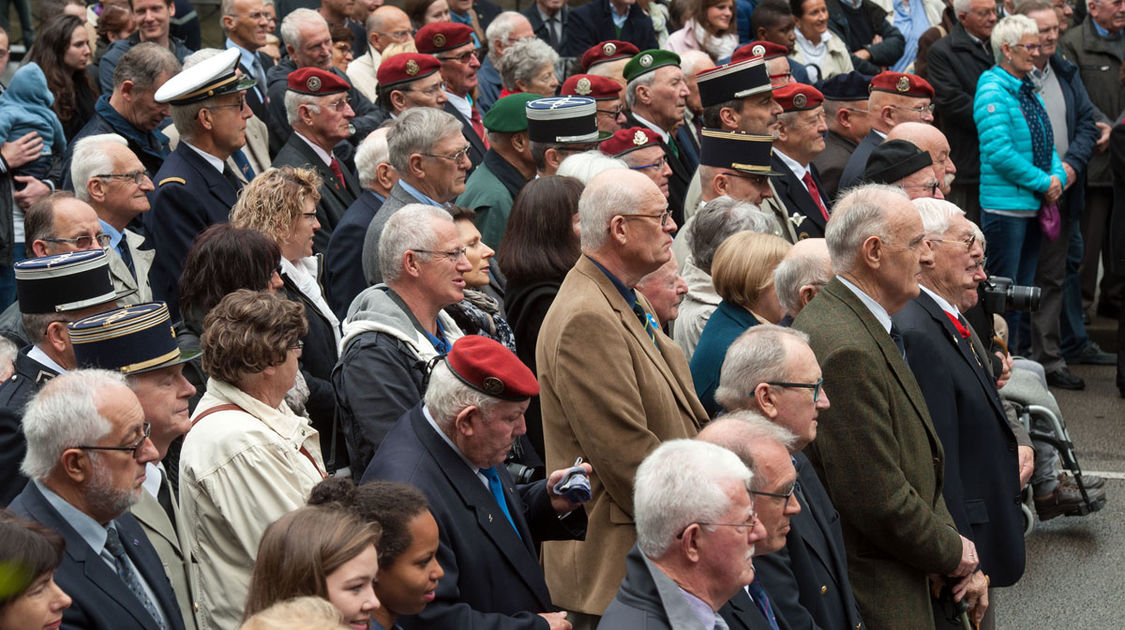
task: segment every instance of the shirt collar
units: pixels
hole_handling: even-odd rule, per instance
[[[959,309],[950,303],[941,296],[927,287],[920,284],[920,288],[935,301],[942,310],[955,315],[960,315]]]
[[[298,131],[294,130],[294,134],[311,147],[316,155],[321,158],[325,166],[330,166],[333,158],[332,154],[324,150]]]
[[[1119,34],[1118,32],[1112,33],[1107,29],[1098,24],[1097,22],[1091,19],[1090,21],[1095,31],[1096,35],[1100,38],[1105,39],[1109,39],[1116,38]]]
[[[638,122],[660,135],[663,141],[667,144],[669,139],[669,133],[636,113],[637,112],[633,112],[633,116]]]
[[[99,223],[104,233],[110,236],[110,247],[116,249],[125,234],[117,230],[112,226],[100,218]]]
[[[425,418],[431,427],[438,435],[453,451],[458,457],[469,469],[473,474],[487,486],[489,481],[484,475],[479,472],[479,468],[466,458],[460,450],[443,430],[439,427],[429,411],[427,406],[423,405],[422,411]]]
[[[165,473],[161,463],[154,464],[148,461],[145,466],[145,472],[146,476],[145,480],[141,485],[153,498],[157,498],[163,479]]]
[[[106,527],[62,498],[38,480],[32,481],[47,501],[90,547],[96,555],[101,556],[104,549],[107,536]]]
[[[445,205],[434,200],[417,189],[408,183],[403,179],[399,178],[398,184],[409,194],[421,202],[425,204],[441,207],[444,207]]]
[[[38,362],[42,365],[53,370],[59,374],[64,374],[67,370],[61,366],[47,355],[38,345],[33,345],[27,353],[28,357]]]
[[[878,321],[885,331],[889,334],[892,326],[892,321],[890,316],[886,309],[853,283],[841,276],[837,275],[836,278],[853,292],[869,310]]]
[[[446,90],[445,94],[449,103],[463,115],[467,119],[471,119],[472,113],[472,101],[470,97],[466,96],[458,96]]]
[[[223,173],[225,169],[225,164],[223,160],[200,149],[194,146],[185,140],[183,144],[196,153],[220,173]]]
[[[703,628],[711,629],[716,627],[716,618],[719,616],[713,608],[703,600],[677,584],[678,589],[686,605],[699,619]]]
[[[561,18],[566,5],[558,11],[554,16],[550,15],[543,11],[540,5],[536,2],[536,10],[542,22],[546,24],[552,19],[557,19],[561,25]]]
[[[773,149],[774,155],[778,156],[790,169],[798,180],[802,180],[808,171],[808,167],[799,163],[779,150],[775,145]]]
[[[234,42],[228,37],[225,41],[225,49],[237,49],[240,54],[240,64],[249,69],[253,69],[255,64],[260,62],[257,56],[256,52],[247,49]]]
[[[636,292],[628,287],[597,261],[588,255],[586,257],[599,269],[607,276],[625,300],[631,309],[636,305]]]

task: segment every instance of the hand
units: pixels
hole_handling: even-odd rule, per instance
[[[1052,175],[1050,179],[1050,185],[1044,196],[1046,201],[1050,203],[1056,202],[1061,195],[1062,189],[1061,182],[1057,176]]]
[[[983,572],[978,570],[953,586],[952,593],[955,601],[965,601],[969,606],[969,616],[978,626],[981,621],[989,605],[988,596],[989,581]]]
[[[582,506],[580,504],[572,502],[564,496],[555,493],[553,489],[556,484],[561,480],[566,472],[570,468],[553,471],[547,478],[547,488],[552,506],[558,514],[562,515],[573,511]],[[579,465],[585,469],[587,476],[591,476],[592,468],[589,463],[583,463]]]
[[[857,57],[865,60],[870,61],[871,57],[870,52],[866,49],[860,49],[853,52],[852,54]]]
[[[1063,162],[1062,165],[1067,178],[1067,182],[1064,190],[1070,188],[1074,183],[1076,179],[1076,172],[1072,166],[1068,162]]]
[[[871,45],[875,45],[883,42],[883,38],[879,35],[877,33],[873,38],[871,44]]]
[[[16,140],[4,143],[0,148],[0,154],[10,168],[16,168],[37,159],[41,153],[44,142],[37,132],[32,131]]]
[[[1097,122],[1096,125],[1100,132],[1100,136],[1096,143],[1095,148],[1096,152],[1103,152],[1108,148],[1109,140],[1110,140],[1111,126],[1105,123]]]
[[[965,577],[976,571],[979,565],[979,560],[975,548],[975,544],[970,540],[961,535],[962,547],[961,559],[958,567],[949,575],[952,577]]]
[[[1021,445],[1017,447],[1018,453],[1019,473],[1021,489],[1026,486],[1034,470],[1034,449],[1029,446]]]
[[[572,630],[572,624],[566,620],[567,612],[561,612],[539,613],[539,616],[545,619],[549,624],[551,630]]]
[[[1000,351],[996,351],[995,354],[1000,358],[1001,364],[1001,373],[997,378],[997,389],[1002,389],[1011,378],[1012,368],[1014,364],[1014,360],[1008,355]]]
[[[24,188],[13,193],[14,198],[19,207],[25,210],[41,198],[45,197],[51,193],[50,187],[42,181],[30,176],[24,176],[16,175],[14,179],[25,184]]]

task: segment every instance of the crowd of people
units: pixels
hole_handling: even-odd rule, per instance
[[[1104,479],[1074,471],[1047,418],[1019,413],[1030,406],[1064,417],[1049,388],[1084,389],[1071,364],[1117,365],[1117,386],[1125,398],[1125,354],[1103,351],[1085,331],[1090,313],[1117,317],[1125,345],[1125,91],[1125,10],[1120,2],[1050,0],[639,0],[537,0],[517,13],[483,0],[222,0],[222,47],[203,48],[197,16],[184,0],[63,0],[19,30],[26,49],[0,99],[0,507],[0,630],[61,627],[88,630],[384,629],[891,628],[997,627],[989,593],[1017,583],[1025,570],[1024,532],[1034,519],[1089,515],[1107,504]],[[11,41],[0,30],[0,72],[7,68]]]

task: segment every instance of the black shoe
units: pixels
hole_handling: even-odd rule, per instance
[[[1103,488],[1105,484],[1105,479],[1100,477],[1088,474],[1082,474],[1082,481],[1087,490]],[[1077,488],[1076,479],[1067,472],[1060,472],[1058,476],[1058,480],[1060,484]]]
[[[1116,354],[1103,351],[1095,342],[1091,342],[1080,352],[1072,356],[1064,357],[1068,364],[1110,365],[1115,365],[1117,361],[1117,356]]]
[[[1046,379],[1049,386],[1063,389],[1074,390],[1085,390],[1085,383],[1081,378],[1073,374],[1066,366],[1057,369],[1046,374]]]
[[[1119,303],[1111,302],[1107,302],[1103,300],[1099,304],[1096,310],[1097,316],[1117,320],[1120,315],[1122,307]]]
[[[1086,506],[1080,491],[1074,487],[1060,484],[1051,494],[1041,497],[1034,497],[1035,508],[1040,521],[1045,521],[1062,515],[1080,511]],[[1104,492],[1100,491],[1087,492],[1092,503],[1104,498]]]

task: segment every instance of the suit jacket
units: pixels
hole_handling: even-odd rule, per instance
[[[1017,581],[1024,571],[1025,554],[1016,438],[1009,427],[995,383],[984,369],[985,354],[978,362],[968,338],[963,339],[936,301],[923,291],[918,297],[894,315],[893,319],[902,332],[910,366],[918,381],[946,455],[944,494],[947,505],[959,530],[976,544],[982,568],[995,586],[1009,586]]]
[[[465,117],[451,102],[447,101],[444,107],[446,112],[456,117],[462,123],[462,132],[466,140],[470,143],[471,147],[468,155],[472,164],[471,173],[482,161],[487,150],[481,137],[477,134],[472,125],[471,120]]]
[[[842,172],[837,190],[842,190],[858,184],[862,180],[866,165],[872,151],[886,139],[873,129],[859,144],[853,152]]]
[[[821,211],[804,185],[776,153],[771,158],[771,169],[782,174],[778,177],[771,177],[770,182],[774,193],[773,197],[763,199],[762,206],[768,211],[772,210],[779,221],[785,221],[787,230],[792,229],[798,241],[807,238],[823,238],[826,222]],[[811,163],[808,168],[817,187],[823,204],[827,208],[831,207],[828,198],[825,193],[815,165]]]
[[[618,33],[612,18],[612,13],[608,0],[593,0],[571,11],[563,31],[563,38],[565,45],[561,47],[560,54],[565,57],[580,57],[586,50],[595,45],[608,40],[618,40],[632,42],[640,50],[654,49],[659,47],[652,21],[639,6],[631,5],[624,25]]]
[[[151,244],[156,252],[149,275],[149,280],[154,298],[166,302],[174,320],[179,318],[179,305],[178,301],[179,279],[185,259],[195,237],[210,225],[228,221],[230,211],[236,200],[238,189],[215,168],[185,143],[181,143],[168,157],[154,179],[157,188],[150,194],[151,210],[143,216]]]
[[[262,83],[246,91],[246,99],[252,110],[257,118],[263,121],[268,120],[267,104],[263,98],[259,94],[259,90],[262,96],[267,94],[267,83]],[[256,51],[255,54],[263,70],[263,77],[275,65],[272,57],[260,51]],[[243,65],[240,60],[239,68],[245,76],[256,78],[250,70]]]
[[[346,211],[355,201],[362,189],[354,173],[340,160],[340,166],[345,181],[339,187],[332,169],[321,159],[307,142],[294,133],[289,138],[274,159],[272,167],[291,166],[314,169],[324,181],[319,188],[321,199],[316,208],[317,218],[321,226],[314,236],[314,252],[322,252],[327,249],[332,233]]]
[[[666,159],[673,173],[668,178],[669,193],[668,197],[669,209],[677,226],[683,226],[685,218],[685,210],[684,205],[687,192],[698,164],[692,165],[689,149],[681,138],[681,134],[676,133],[675,139],[680,154],[673,153],[668,144],[662,140],[660,146],[664,151]],[[626,115],[627,121],[623,128],[635,127],[649,128],[644,124],[640,122],[632,112]]]
[[[256,175],[270,167],[271,159],[269,148],[268,129],[264,121],[255,115],[247,119],[245,132],[246,144],[240,149]],[[169,147],[173,150],[179,145],[180,135],[174,125],[170,125],[163,130],[169,141]],[[250,183],[233,156],[227,158],[226,163],[243,184]]]
[[[496,466],[516,531],[510,525],[490,492],[455,450],[432,428],[420,403],[404,414],[385,437],[361,480],[381,479],[414,484],[426,494],[440,531],[438,559],[446,574],[439,582],[435,600],[420,614],[397,621],[405,628],[475,628],[504,629],[541,628],[545,622],[536,613],[556,610],[538,564],[535,542],[552,538],[573,538],[584,533],[584,511],[580,509],[560,521],[550,504],[544,481],[517,487],[504,466]]]
[[[857,144],[835,132],[830,130],[825,136],[826,148],[814,158],[812,163],[816,166],[821,182],[821,191],[828,200],[835,200],[840,189],[839,184],[844,169]]]
[[[192,557],[190,543],[177,501],[173,496],[172,503],[175,525],[157,499],[146,490],[141,492],[140,499],[130,508],[130,512],[140,526],[161,561],[164,570],[170,581],[187,630],[192,630],[198,627],[196,593],[198,589],[196,560]]]
[[[131,230],[126,229],[123,234],[130,251],[136,273],[135,278],[123,261],[116,248],[109,248],[107,252],[111,277],[116,291],[135,290],[133,294],[127,296],[118,301],[123,305],[129,305],[150,302],[154,299],[148,277],[156,252],[150,248],[141,249],[145,242],[145,238]]]
[[[34,483],[28,483],[10,507],[13,512],[55,530],[66,540],[66,549],[61,563],[54,575],[54,580],[74,601],[63,613],[63,627],[87,630],[159,630],[156,622],[124,582],[101,556],[97,555],[77,532],[47,500]],[[114,520],[127,554],[142,578],[155,594],[154,604],[160,607],[171,630],[185,630],[171,585],[158,556],[134,517],[125,512]]]
[[[848,566],[839,515],[807,457],[799,452],[794,455],[798,478],[794,495],[802,510],[790,518],[791,528],[786,540],[786,546],[777,552],[754,558],[756,577],[766,588],[775,611],[793,630],[859,630],[863,625],[847,573]]]
[[[771,630],[768,620],[744,588],[739,590],[718,612],[731,630]],[[780,611],[772,594],[768,594],[780,630],[789,630],[790,626]],[[756,557],[754,561],[756,567],[759,560]]]
[[[944,453],[917,382],[888,333],[862,301],[836,277],[796,317],[792,326],[811,335],[810,344],[823,370],[826,392],[837,392],[830,408],[821,413],[818,437],[805,451],[840,514],[852,588],[864,619],[871,628],[932,628],[933,620],[926,574],[948,574],[960,564],[961,542],[941,494],[944,472]]]
[[[22,428],[22,419],[25,405],[39,390],[42,385],[57,375],[56,371],[27,356],[30,346],[21,350],[16,356],[13,367],[15,372],[0,387],[0,505],[6,506],[22,491],[28,479],[19,471],[27,449],[26,440]]]
[[[533,2],[521,13],[530,21],[533,32],[537,37],[545,42],[550,43],[550,37],[547,26],[547,23],[543,21],[537,7],[537,3]],[[556,51],[560,51],[565,48],[566,36],[566,24],[570,13],[570,9],[565,3],[556,16],[560,23],[558,43],[556,47]]]
[[[635,542],[632,495],[634,474],[641,461],[664,440],[693,437],[708,417],[695,394],[687,362],[678,345],[660,331],[655,344],[608,276],[589,258],[582,255],[566,277],[543,322],[536,349],[548,471],[568,467],[580,455],[599,472],[592,478],[592,499],[587,505],[590,538],[598,544],[545,543],[543,553],[546,578],[558,604],[568,610],[600,616],[611,601],[625,573],[624,557]],[[641,295],[637,302],[650,313],[650,305]]]
[[[377,211],[366,230],[363,243],[363,274],[366,280],[366,287],[382,282],[382,275],[379,269],[377,256],[379,241],[383,228],[390,217],[405,205],[422,202],[406,191],[397,181],[387,199]]]
[[[369,189],[358,196],[356,200],[347,210],[333,232],[324,255],[326,300],[339,319],[343,322],[352,299],[368,286],[363,274],[362,258],[363,244],[369,226],[385,199]]]

